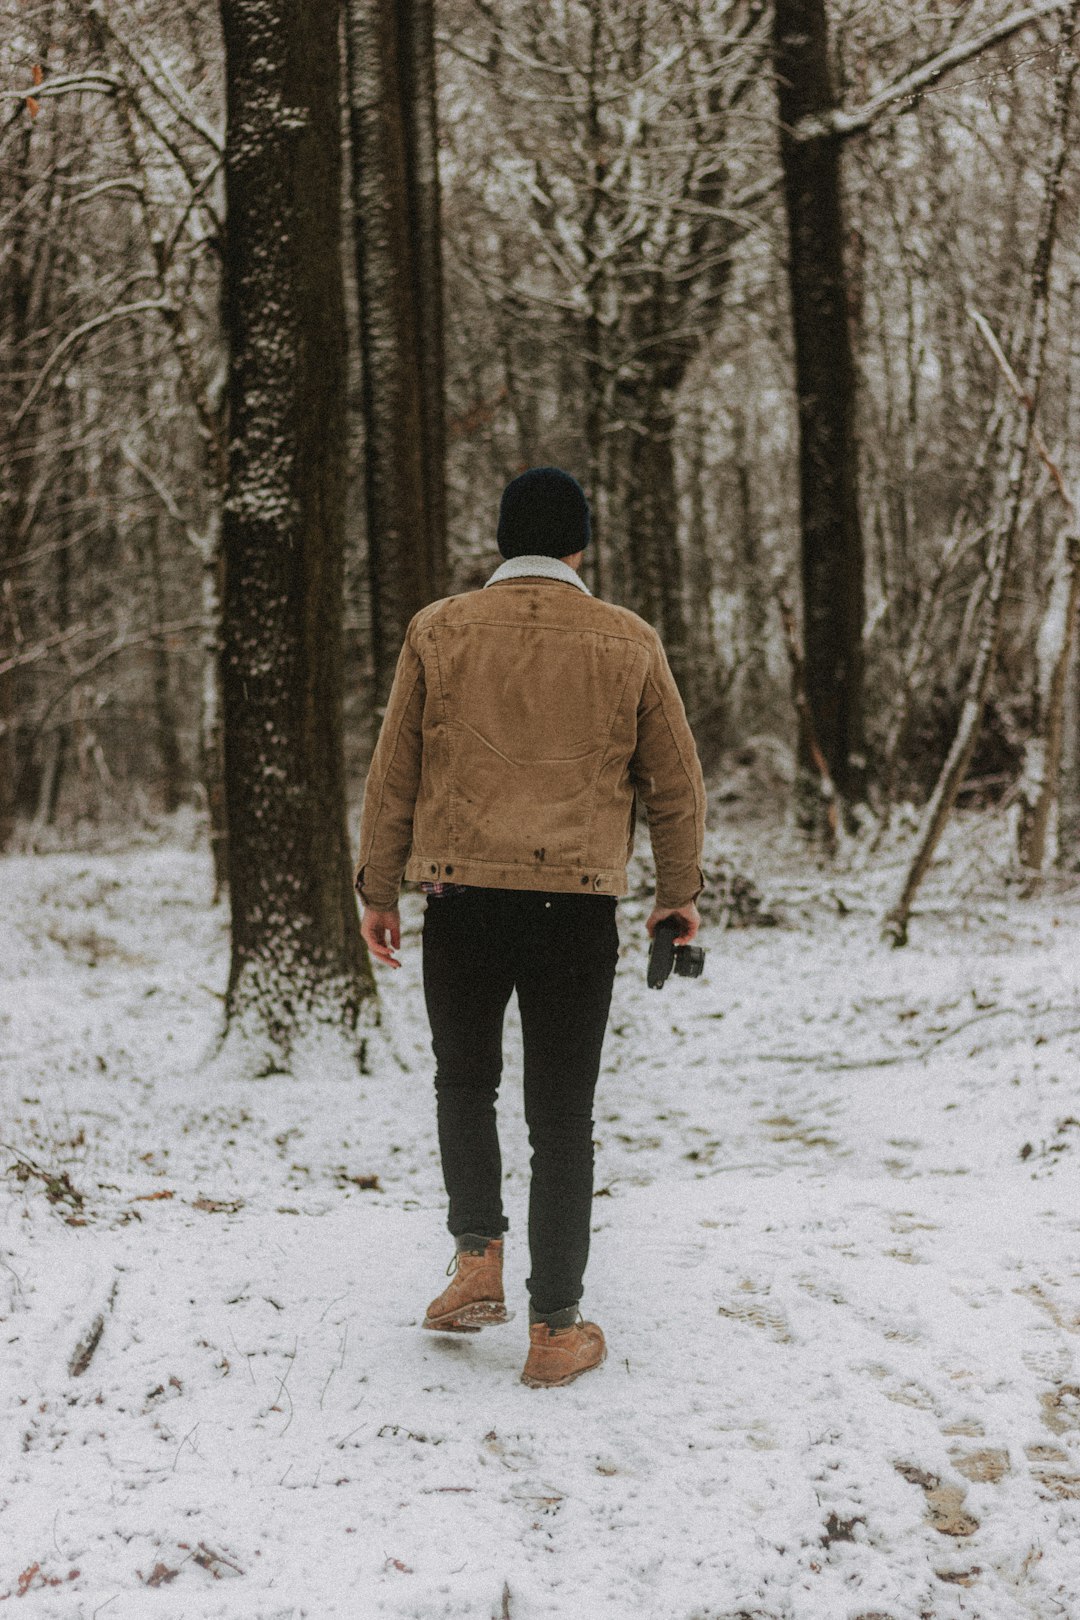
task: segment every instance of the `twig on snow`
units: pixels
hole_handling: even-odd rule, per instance
[[[187,1433],[183,1438],[177,1449],[171,1471],[175,1471],[179,1456],[185,1445],[191,1441],[191,1436],[197,1432],[199,1425],[197,1422]],[[198,1455],[196,1447],[192,1444],[191,1449]]]
[[[279,1387],[270,1410],[282,1410],[278,1404],[282,1395],[285,1395],[289,1403],[289,1413],[286,1423],[280,1432],[283,1435],[291,1424],[294,1414],[294,1406],[291,1395],[287,1387],[287,1382],[295,1362],[298,1345],[298,1341],[294,1341],[293,1351],[287,1357],[289,1365],[279,1381]]]

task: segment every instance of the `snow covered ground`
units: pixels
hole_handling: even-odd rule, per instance
[[[520,1032],[511,1008],[502,1116],[512,1324],[470,1338],[436,1337],[417,1326],[449,1259],[420,978],[420,896],[405,899],[404,970],[382,978],[385,1031],[370,1034],[368,1075],[228,1082],[198,1067],[217,1021],[227,964],[224,913],[210,910],[208,858],[186,845],[4,859],[0,932],[0,1615],[122,1620],[534,1619],[571,1616],[681,1620],[1044,1620],[1080,1616],[1080,949],[1080,890],[1024,902],[1002,885],[993,838],[970,821],[928,890],[907,951],[890,952],[876,931],[901,869],[816,873],[776,834],[743,849],[730,833],[712,835],[763,888],[781,926],[705,933],[706,976],[645,991],[642,898],[619,907],[624,947],[597,1105],[598,1193],[586,1306],[610,1340],[605,1367],[562,1391],[529,1391],[518,1382],[526,1343],[525,1141],[516,1076]]]

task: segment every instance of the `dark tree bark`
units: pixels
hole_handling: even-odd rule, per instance
[[[780,122],[780,148],[789,239],[788,260],[798,411],[804,666],[806,696],[814,728],[838,794],[848,803],[865,797],[863,698],[864,550],[857,496],[856,383],[843,260],[844,220],[841,185],[841,143],[829,120],[837,105],[829,74],[826,0],[776,0],[774,11],[774,55]],[[802,766],[817,785],[818,774],[804,757]],[[810,120],[820,125],[816,134],[808,135]]]
[[[673,674],[690,717],[696,714],[698,694],[692,657],[683,554],[680,545],[674,443],[674,409],[669,393],[665,404],[652,400],[643,401],[636,431],[626,435],[625,449],[628,453],[627,490],[623,513],[625,542],[629,567],[630,606],[657,629],[663,642]]]
[[[353,207],[362,350],[368,560],[372,649],[377,705],[385,701],[406,627],[414,612],[446,591],[441,259],[433,55],[433,21],[430,0],[346,0]]]
[[[152,672],[151,680],[157,748],[161,770],[162,807],[167,815],[174,812],[183,799],[184,769],[179,739],[167,638],[160,634],[153,644],[151,652]],[[153,622],[160,627],[167,622],[168,610],[164,575],[162,536],[163,522],[161,514],[154,514],[147,527],[147,555]]]
[[[413,277],[419,345],[418,362],[422,397],[423,479],[427,531],[426,546],[431,556],[435,595],[446,589],[447,561],[445,466],[446,440],[441,195],[438,166],[439,146],[436,93],[434,0],[399,0],[405,74],[403,101],[413,259]]]
[[[222,0],[227,94],[224,313],[231,358],[229,467],[223,523],[224,567],[222,661],[232,959],[226,1006],[227,1031],[251,1040],[264,1072],[287,1066],[295,1043],[317,1023],[352,1030],[366,989],[346,822],[342,736],[342,643],[346,388],[340,209],[341,153],[338,7],[323,0]]]
[[[0,378],[0,562],[4,570],[5,595],[0,607],[0,648],[16,652],[24,635],[15,565],[25,543],[25,522],[33,485],[34,463],[27,450],[36,437],[38,411],[17,419],[18,390],[5,378]],[[41,346],[32,335],[47,326],[53,292],[51,243],[31,232],[10,232],[5,252],[0,253],[0,353],[24,355],[27,367],[39,359]],[[0,849],[8,846],[20,814],[33,807],[32,780],[34,739],[24,723],[27,706],[25,671],[17,667],[0,677]],[[17,218],[33,182],[31,162],[31,127],[28,119],[11,142],[0,198],[8,216]],[[43,206],[52,208],[54,186],[51,179]]]
[[[1068,675],[1072,661],[1080,593],[1080,535],[1076,529],[1077,517],[1075,509],[1071,511],[1072,526],[1061,534],[1053,558],[1047,604],[1036,648],[1036,678],[1032,736],[1028,739],[1020,788],[1020,815],[1017,838],[1019,859],[1032,873],[1041,874],[1047,859],[1057,854],[1057,829]]]
[[[222,514],[220,509],[214,514],[209,538],[200,553],[201,649],[202,659],[198,735],[199,779],[205,791],[211,856],[214,876],[213,903],[217,904],[228,885],[228,828],[224,762],[224,728],[221,653],[223,558],[221,547]]]
[[[738,533],[737,542],[743,603],[741,698],[746,724],[757,730],[762,722],[762,709],[768,686],[767,648],[769,595],[762,550],[761,517],[753,490],[750,451],[751,427],[744,410],[736,408],[733,419],[733,461],[738,493]]]

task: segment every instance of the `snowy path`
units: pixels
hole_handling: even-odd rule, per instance
[[[930,915],[903,954],[879,946],[872,912],[789,907],[787,927],[707,936],[706,979],[645,993],[639,903],[619,908],[624,950],[597,1108],[598,1194],[586,1307],[609,1334],[606,1367],[564,1391],[528,1391],[517,1382],[525,1348],[524,1141],[512,1011],[502,1112],[514,1323],[467,1341],[417,1330],[448,1258],[419,974],[419,898],[406,900],[405,968],[384,986],[389,1047],[375,1034],[363,1083],[314,1078],[222,1085],[194,1072],[215,1020],[225,965],[223,919],[209,911],[204,857],[169,848],[114,856],[55,856],[3,861],[0,1141],[73,1187],[0,1178],[0,1599],[0,1614],[117,1620],[538,1619],[549,1616],[715,1620],[1073,1620],[1080,1614],[1080,992],[1080,901],[996,904],[978,927]]]

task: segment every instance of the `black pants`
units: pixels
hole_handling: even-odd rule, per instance
[[[588,1255],[593,1187],[593,1101],[618,954],[614,896],[470,887],[463,892],[428,896],[423,926],[423,980],[435,1059],[438,1132],[452,1234],[501,1235],[507,1228],[501,1197],[501,1160],[494,1107],[502,1069],[503,1015],[513,989],[517,991],[523,1037],[525,1114],[532,1152],[529,1212],[530,1276],[527,1285],[534,1310],[547,1314],[578,1303]]]

